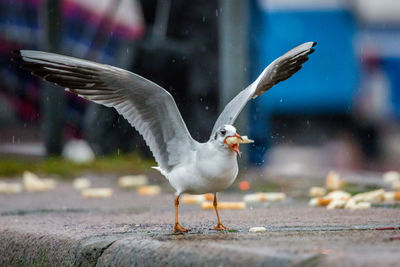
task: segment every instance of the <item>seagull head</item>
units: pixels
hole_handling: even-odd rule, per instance
[[[238,134],[237,135],[236,129],[234,126],[230,125],[223,125],[215,134],[214,138],[216,142],[228,149],[229,149],[235,152],[236,152],[240,157],[241,153],[239,150],[239,144],[244,143],[252,143],[253,141],[248,139],[247,136],[243,136],[243,137]]]

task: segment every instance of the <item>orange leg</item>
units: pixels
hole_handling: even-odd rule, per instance
[[[178,213],[179,199],[180,195],[178,195],[175,199],[175,223],[173,228],[173,232],[177,233],[182,232],[188,232],[188,229],[185,228],[181,226],[178,222]]]
[[[218,211],[217,197],[215,192],[214,194],[214,198],[213,205],[216,212],[217,217],[218,221],[217,226],[216,226],[211,230],[216,230],[220,231],[224,230],[228,230],[230,229],[222,225],[222,223],[221,223]]]

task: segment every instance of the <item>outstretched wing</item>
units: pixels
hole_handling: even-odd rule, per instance
[[[119,68],[89,61],[40,51],[21,50],[16,52],[14,59],[23,69],[29,70],[33,74],[41,77],[48,81],[55,83],[84,98],[109,107],[113,107],[134,127],[138,130],[145,140],[161,169],[168,172],[174,166],[179,164],[188,150],[192,149],[198,143],[193,140],[189,133],[173,98],[166,90],[152,82],[138,75]]]
[[[316,44],[316,42],[308,42],[294,48],[275,60],[269,65],[263,71],[256,80],[229,102],[220,115],[214,125],[210,138],[214,136],[216,131],[222,126],[226,124],[232,125],[246,104],[251,98],[255,98],[274,86],[274,85],[291,77],[291,76],[302,68],[302,64],[308,60],[308,55],[314,52],[313,48]]]

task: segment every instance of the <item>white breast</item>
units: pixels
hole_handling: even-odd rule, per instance
[[[236,153],[227,149],[221,149],[209,143],[201,144],[201,145],[191,163],[175,167],[167,176],[171,184],[177,191],[177,193],[193,193],[197,194],[218,192],[224,190],[232,184],[236,178],[238,171],[237,158]]]

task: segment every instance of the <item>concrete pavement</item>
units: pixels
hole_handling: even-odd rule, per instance
[[[134,192],[117,189],[115,180],[99,179],[98,186],[110,185],[115,189],[115,193],[110,199],[85,199],[67,182],[59,184],[55,190],[43,193],[24,193],[13,195],[0,195],[0,265],[38,265],[114,266],[149,265],[205,265],[210,266],[231,265],[235,266],[244,265],[264,266],[303,265],[400,266],[400,240],[390,240],[391,237],[400,235],[400,230],[376,230],[377,228],[400,227],[400,212],[399,208],[377,207],[367,210],[350,211],[346,210],[329,211],[323,208],[308,207],[305,199],[289,198],[285,202],[258,206],[250,206],[246,209],[237,211],[221,210],[222,222],[234,230],[227,232],[216,232],[208,229],[216,224],[215,213],[210,210],[203,210],[197,205],[192,206],[182,205],[180,212],[180,221],[183,226],[193,229],[189,234],[173,234],[171,230],[173,221],[173,195],[165,193],[151,197],[140,197]],[[242,195],[235,193],[225,193],[220,195],[220,200],[242,200]],[[263,233],[248,233],[248,229],[254,226],[264,226],[268,230]]]

